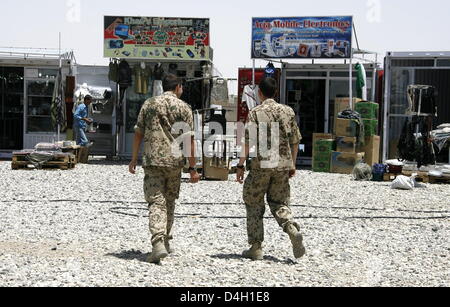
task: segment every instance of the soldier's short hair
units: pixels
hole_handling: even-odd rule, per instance
[[[175,90],[177,86],[182,85],[182,83],[181,79],[176,76],[176,75],[168,73],[163,79],[163,88],[164,92],[170,91],[174,91]]]
[[[259,87],[263,95],[267,98],[273,98],[276,96],[278,88],[278,84],[276,80],[272,78],[268,77],[266,78],[265,78],[260,82]]]

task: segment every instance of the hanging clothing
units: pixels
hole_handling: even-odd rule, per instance
[[[117,61],[115,60],[111,62],[110,61],[109,68],[109,72],[108,76],[109,80],[114,82],[117,83],[119,82],[119,65]]]
[[[246,85],[244,89],[242,100],[242,102],[246,102],[249,110],[250,111],[261,104],[261,102],[259,96],[259,86],[257,85],[254,86],[250,85]]]
[[[357,97],[362,99],[363,101],[367,101],[367,80],[365,68],[363,64],[358,63],[355,67],[357,71],[357,83],[356,81],[357,87]]]
[[[164,74],[164,70],[161,64],[157,64],[154,69],[153,75],[155,80],[157,80],[162,81],[163,79]]]
[[[61,70],[59,70],[54,89],[51,108],[52,123],[56,131],[59,125],[60,131],[65,131],[67,127],[66,120],[66,105],[64,102],[64,95],[63,97],[64,88],[62,78],[62,74]]]
[[[431,141],[432,117],[417,116],[413,116],[411,120],[407,120],[403,129],[398,146],[399,156],[400,160],[416,161],[419,168],[425,165],[431,165],[436,163],[436,157],[433,145]]]
[[[211,104],[213,105],[217,104],[218,105],[227,104],[229,101],[228,82],[225,78],[221,80],[216,80],[214,81],[211,93]]]
[[[408,100],[409,104],[408,113],[412,113],[429,114],[437,117],[437,108],[435,96],[435,87],[426,85],[409,85],[408,88]]]
[[[135,93],[140,94],[144,94],[144,95],[148,94],[149,86],[149,80],[152,74],[151,68],[147,66],[144,68],[142,68],[141,64],[136,64],[133,69],[134,75]]]
[[[161,96],[164,92],[163,87],[163,82],[160,80],[154,80],[153,85],[153,97]]]
[[[276,69],[273,64],[273,63],[270,62],[266,67],[265,70],[265,77],[268,78],[273,78],[275,77]]]

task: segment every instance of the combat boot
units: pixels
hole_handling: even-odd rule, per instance
[[[243,257],[251,259],[255,261],[263,260],[263,255],[262,244],[260,243],[256,243],[258,244],[253,244],[251,248],[250,249],[243,252]]]
[[[165,240],[165,246],[166,250],[169,254],[173,254],[175,251],[173,247],[171,247],[170,243],[171,242],[167,240],[166,242]]]
[[[148,262],[156,264],[160,263],[161,259],[166,258],[168,255],[168,253],[162,240],[155,243],[154,243],[152,252],[148,259]]]
[[[292,243],[293,248],[294,256],[298,259],[304,256],[306,252],[306,250],[303,244],[303,237],[296,226],[291,224],[291,225],[287,226],[286,228],[286,232],[289,236]]]

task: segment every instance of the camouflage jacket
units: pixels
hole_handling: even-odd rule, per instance
[[[144,103],[139,115],[135,130],[144,136],[144,146],[143,167],[159,167],[182,168],[184,164],[184,158],[182,150],[183,141],[190,142],[190,138],[184,138],[193,135],[193,115],[191,107],[180,99],[172,92],[165,92],[163,95],[149,99]]]
[[[283,171],[295,168],[292,158],[292,152],[293,146],[300,143],[302,137],[298,127],[293,109],[288,106],[280,104],[272,99],[268,99],[252,110],[249,115],[245,138],[246,144],[250,144],[250,156],[252,159],[252,169],[273,169]],[[278,126],[278,136],[276,130]]]

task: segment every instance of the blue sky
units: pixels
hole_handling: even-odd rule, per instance
[[[450,45],[450,19],[447,14],[450,10],[450,2],[442,0],[421,1],[417,0],[363,0],[277,1],[195,0],[184,1],[176,0],[157,1],[79,0],[2,0],[2,8],[0,14],[3,27],[0,47],[31,47],[54,48],[58,47],[58,33],[62,32],[63,48],[74,50],[79,64],[106,64],[107,60],[103,58],[102,45],[103,15],[157,16],[180,17],[209,17],[211,21],[211,35],[212,45],[215,50],[214,63],[225,77],[237,77],[237,67],[251,66],[250,51],[251,17],[264,16],[307,16],[350,15],[354,16],[361,48],[378,52],[383,55],[388,51],[450,51]],[[79,19],[72,14],[80,2]],[[257,65],[266,65],[262,62]]]

